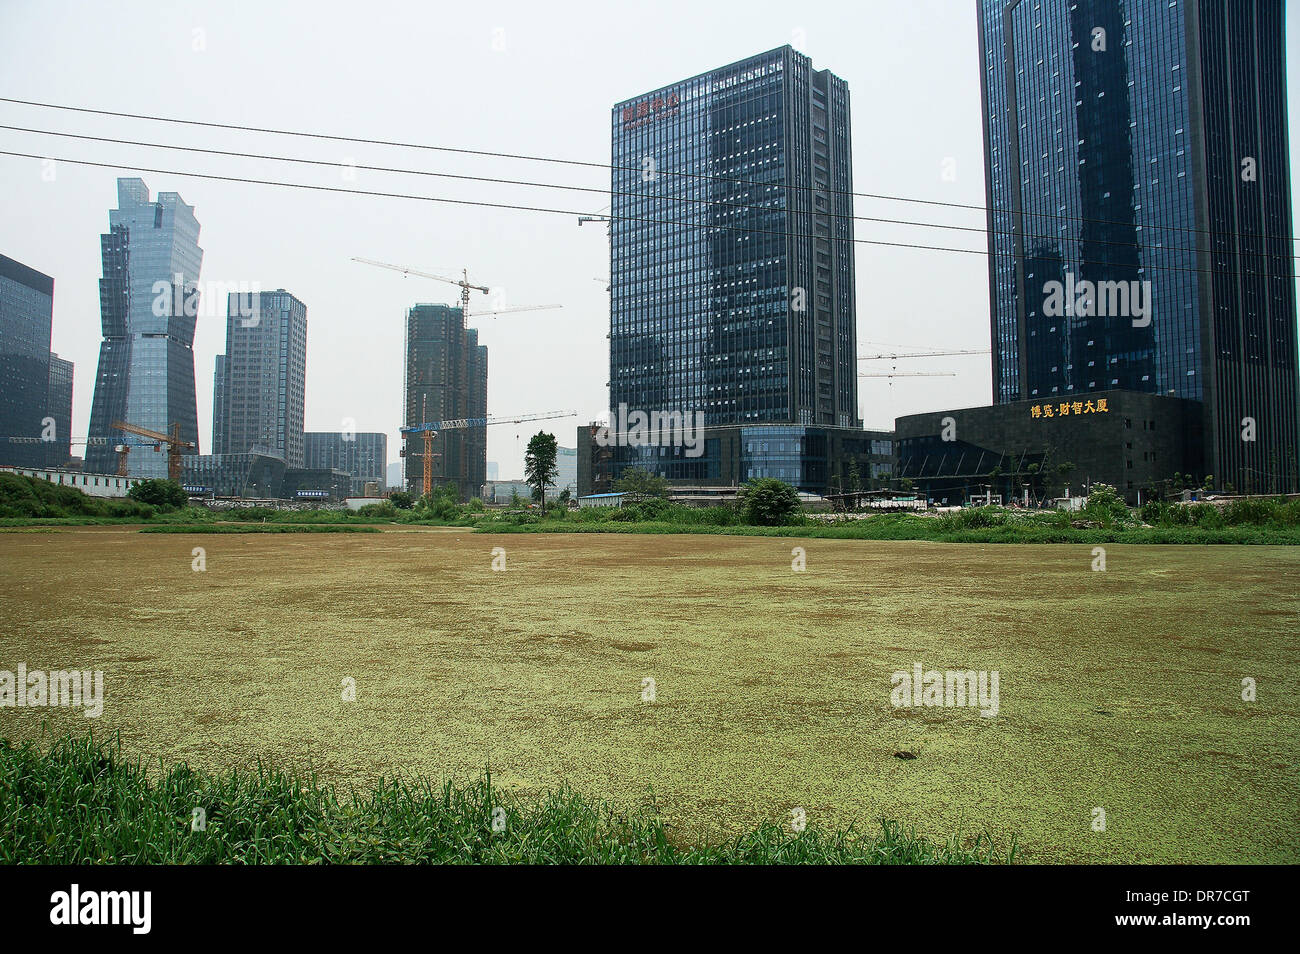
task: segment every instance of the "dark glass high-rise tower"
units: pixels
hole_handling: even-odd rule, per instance
[[[110,231],[100,237],[104,273],[99,285],[103,336],[93,396],[85,470],[100,473],[115,473],[118,462],[113,448],[126,437],[111,425],[119,420],[165,434],[178,422],[182,440],[193,442],[195,454],[199,449],[193,351],[192,346],[199,304],[197,286],[203,254],[198,244],[199,226],[192,209],[175,193],[161,193],[151,202],[148,186],[139,178],[117,179],[118,208],[110,212]],[[131,476],[166,478],[167,454],[138,450],[128,456]]]
[[[858,427],[849,95],[845,82],[826,70],[813,70],[810,59],[787,46],[649,92],[616,105],[612,112],[610,404],[647,412],[701,412],[706,426],[794,424],[790,437],[799,444],[802,426]]]
[[[0,464],[27,467],[40,467],[49,464],[55,444],[41,439],[49,433],[49,418],[54,416],[56,424],[55,436],[59,446],[68,447],[70,424],[54,413],[50,402],[53,278],[0,254]],[[66,464],[66,457],[57,464]]]
[[[1284,2],[1268,0],[979,0],[981,70],[984,102],[994,403],[1025,401],[1118,388],[1204,401],[1205,474],[1240,491],[1298,489],[1300,422],[1284,44]]]

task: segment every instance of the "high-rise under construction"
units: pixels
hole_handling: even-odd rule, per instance
[[[462,308],[438,304],[416,304],[407,312],[405,372],[405,423],[407,427],[429,422],[487,417],[487,347],[478,344],[478,329],[467,328]],[[477,496],[486,479],[486,432],[483,426],[440,431],[431,443],[433,485],[456,484],[462,500]],[[407,489],[416,494],[422,493],[424,440],[421,434],[407,434],[403,440],[404,476]]]

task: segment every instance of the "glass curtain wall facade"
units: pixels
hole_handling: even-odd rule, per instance
[[[85,470],[115,474],[117,465],[114,448],[125,436],[111,425],[119,420],[160,432],[168,432],[172,423],[179,423],[181,438],[199,448],[193,352],[192,347],[199,302],[197,285],[202,261],[198,224],[193,211],[176,193],[159,193],[154,202],[144,181],[137,178],[118,179],[118,208],[110,212],[110,231],[100,236],[104,276],[100,280],[102,340],[93,396]],[[131,476],[162,478],[167,477],[167,454],[135,452],[128,457]]]
[[[387,435],[379,432],[346,433],[342,432],[308,432],[304,435],[305,467],[309,469],[335,469],[349,472],[354,479],[354,490],[368,481],[378,481],[382,487],[386,479],[387,445]]]
[[[193,494],[266,499],[282,497],[286,466],[283,458],[269,448],[256,448],[244,453],[218,453],[207,455],[186,455],[182,457],[182,484]]]
[[[70,463],[72,454],[71,435],[71,426],[73,395],[74,363],[51,353],[47,404],[49,417],[53,419],[55,440],[46,443],[46,467],[65,467]]]
[[[860,426],[857,403],[852,187],[848,90],[843,81],[786,46],[621,102],[612,109],[610,405],[647,412],[698,412],[709,427],[769,424]],[[623,464],[633,460],[676,479],[707,480],[718,465],[658,448],[619,448]]]
[[[0,255],[0,463],[23,467],[41,467],[46,465],[50,447],[41,441],[45,428],[44,421],[51,413],[49,401],[51,361],[53,278],[9,258]],[[69,434],[65,429],[55,433],[66,444]]]
[[[1119,388],[1206,402],[1205,473],[1240,490],[1296,489],[1298,443],[1296,336],[1283,40],[1283,5],[1269,0],[980,0],[980,49],[984,102],[994,400],[995,404]],[[1246,417],[1257,423],[1256,440],[1241,439]]]
[[[213,452],[221,454],[246,454],[255,445],[271,448],[284,457],[287,467],[302,467],[304,462],[304,442],[307,311],[305,304],[283,289],[270,292],[228,294],[226,353],[215,360]]]

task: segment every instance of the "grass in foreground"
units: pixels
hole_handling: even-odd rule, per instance
[[[143,765],[122,759],[118,743],[65,735],[44,752],[31,742],[16,746],[0,739],[0,863],[72,864],[279,863],[782,864],[948,864],[1013,862],[1017,845],[1000,852],[983,834],[964,846],[955,838],[939,845],[887,820],[875,836],[807,829],[797,835],[771,823],[719,843],[678,845],[668,827],[648,809],[628,814],[565,789],[527,801],[497,791],[488,775],[468,784],[392,781],[346,799],[317,780],[259,764],[257,771],[214,776],[178,764],[152,784]],[[196,807],[206,814],[206,830],[192,830]]]

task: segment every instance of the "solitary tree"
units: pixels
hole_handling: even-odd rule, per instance
[[[861,488],[861,482],[857,459],[851,457],[847,475],[847,489],[849,493],[857,493]]]
[[[1072,462],[1065,461],[1057,465],[1057,473],[1062,486],[1063,492],[1068,485],[1070,475],[1076,468]]]
[[[526,480],[540,496],[543,509],[545,509],[545,492],[547,487],[553,485],[558,474],[557,460],[557,441],[553,434],[539,432],[530,439],[527,447],[525,461],[525,474]]]

